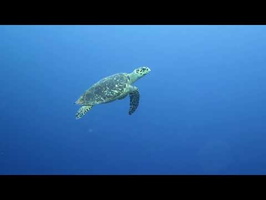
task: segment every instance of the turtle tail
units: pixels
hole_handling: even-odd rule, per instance
[[[85,115],[93,106],[83,106],[77,111],[76,115],[76,119],[79,119]]]
[[[74,104],[76,104],[80,105],[84,104],[84,100],[82,95]]]

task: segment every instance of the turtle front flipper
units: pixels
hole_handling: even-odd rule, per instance
[[[83,106],[77,111],[76,115],[76,119],[79,119],[85,115],[93,106]]]
[[[133,114],[137,108],[139,104],[139,101],[140,95],[137,87],[133,87],[131,91],[129,93],[130,100],[130,104],[129,115]]]

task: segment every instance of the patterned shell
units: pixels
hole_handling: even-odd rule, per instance
[[[129,84],[130,79],[127,75],[126,73],[118,73],[120,74],[115,74],[102,79],[90,87],[82,96],[83,105],[92,105],[111,102],[117,99],[127,92],[127,88]]]

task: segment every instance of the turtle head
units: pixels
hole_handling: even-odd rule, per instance
[[[144,76],[150,72],[152,70],[148,67],[143,66],[145,67],[140,67],[136,69],[130,74],[130,78],[132,83]]]
[[[134,70],[135,75],[136,74],[140,77],[141,77],[149,73],[151,70],[149,67],[140,67]]]

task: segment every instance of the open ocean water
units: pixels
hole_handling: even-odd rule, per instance
[[[80,26],[46,25],[33,25],[9,26],[1,25],[0,33],[0,175],[44,175],[48,174],[99,175],[134,175],[138,174],[171,175],[191,175],[214,174],[222,175],[257,174],[266,174],[266,26],[208,25],[180,26],[114,25],[105,26],[87,25]],[[128,115],[129,97],[123,100],[96,106],[81,119],[75,120],[75,114],[80,107],[73,104],[90,86],[102,78],[120,72],[129,73],[140,66],[149,66],[152,71],[133,85],[139,87],[140,97],[139,107],[134,114]]]

